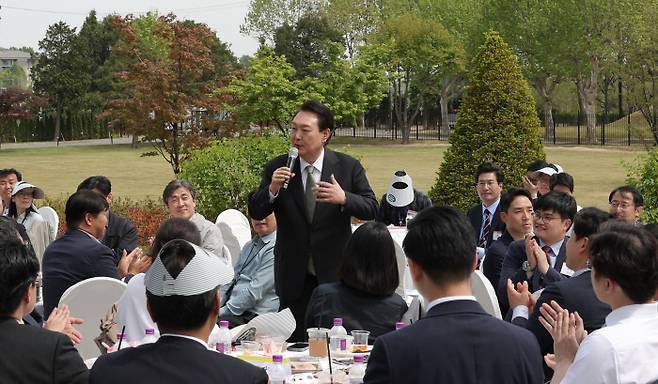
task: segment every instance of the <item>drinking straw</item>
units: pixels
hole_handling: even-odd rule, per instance
[[[125,329],[126,326],[124,325],[120,334],[119,344],[118,345],[117,350],[120,350],[121,344],[124,337]]]
[[[333,374],[332,367],[331,354],[330,350],[331,350],[330,346],[330,342],[328,332],[326,335],[326,340],[328,357],[329,363],[330,379],[330,383],[333,384]]]

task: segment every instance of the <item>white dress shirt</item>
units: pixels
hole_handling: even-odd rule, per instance
[[[473,296],[449,296],[445,297],[442,297],[434,300],[429,303],[426,308],[426,312],[429,312],[430,309],[435,306],[439,304],[452,301],[463,300],[468,300],[477,301],[475,297]]]
[[[581,344],[576,355],[573,363],[567,371],[562,383],[622,383],[626,384],[637,383],[652,383],[658,381],[658,304],[654,302],[650,304],[637,304],[624,306],[613,311],[606,317],[606,325],[586,337]]]
[[[300,170],[302,174],[302,179],[301,179],[304,191],[306,190],[306,166],[311,165],[314,167],[313,178],[316,185],[320,182],[322,172],[324,156],[324,149],[323,147],[320,154],[314,163],[310,164],[301,157],[299,157],[300,165]]]

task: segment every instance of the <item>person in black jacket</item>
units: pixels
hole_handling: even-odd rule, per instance
[[[310,299],[306,319],[306,327],[316,326],[330,328],[334,317],[342,317],[344,326],[348,332],[355,329],[370,330],[371,341],[382,335],[395,329],[395,323],[399,321],[407,310],[407,304],[395,291],[399,283],[398,269],[393,241],[385,225],[377,222],[368,222],[357,228],[348,241],[345,249],[343,262],[339,271],[340,282],[322,284],[315,289]]]
[[[387,225],[402,226],[406,226],[406,221],[410,211],[412,211],[412,216],[424,209],[430,207],[432,203],[429,197],[424,193],[414,188],[411,177],[404,171],[396,171],[393,177],[388,191],[381,198],[378,211],[375,220],[383,223]]]
[[[109,210],[107,211],[108,221],[107,227],[102,243],[114,251],[118,261],[122,256],[124,251],[128,253],[132,252],[138,245],[137,231],[134,225],[131,221],[116,214]],[[110,180],[104,176],[91,176],[82,181],[77,188],[78,192],[83,189],[89,189],[101,194],[110,206],[113,199]]]

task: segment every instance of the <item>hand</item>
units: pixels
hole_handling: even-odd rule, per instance
[[[291,179],[295,174],[291,172],[291,169],[287,167],[280,167],[273,172],[270,185],[268,190],[274,195],[278,195],[279,192],[285,181]]]
[[[523,187],[530,193],[532,198],[536,198],[538,193],[538,186],[537,184],[533,184],[528,177],[524,175],[522,178],[523,182]]]
[[[575,334],[578,345],[580,345],[585,337],[586,337],[588,333],[587,332],[584,328],[584,322],[577,312],[574,312],[575,322]]]
[[[553,336],[556,322],[557,322],[558,314],[565,310],[554,300],[549,303],[544,303],[540,309],[541,316],[540,316],[539,320],[547,331]],[[575,323],[575,333],[578,344],[587,336],[587,332],[584,328],[584,322],[577,312],[574,313]]]
[[[82,336],[78,330],[73,327],[73,324],[82,324],[84,320],[70,316],[70,311],[68,305],[63,305],[59,308],[54,308],[48,319],[44,324],[44,328],[67,335],[73,344],[79,344],[82,338]]]
[[[533,271],[537,266],[537,260],[535,255],[534,248],[538,246],[536,242],[531,236],[530,234],[526,234],[525,237],[525,251],[527,258],[527,260],[530,266]]]
[[[145,272],[149,267],[151,262],[150,257],[145,257],[141,248],[137,247],[128,255],[124,248],[123,255],[117,266],[120,277],[122,278],[129,274],[135,274]],[[142,259],[150,259],[148,260],[140,260]]]
[[[550,267],[546,253],[537,245],[533,248],[534,255],[535,261],[536,259],[537,267],[538,271],[542,274],[546,274],[548,270]]]
[[[511,309],[521,305],[528,307],[532,304],[532,296],[528,289],[528,284],[526,280],[522,283],[517,283],[515,288],[510,278],[507,281],[507,287],[508,299]]]
[[[128,270],[128,274],[135,275],[139,273],[146,272],[150,267],[152,263],[153,259],[151,257],[142,254],[139,257],[135,257],[129,266]]]
[[[340,186],[336,180],[333,174],[331,176],[330,182],[326,182],[320,181],[316,186],[314,190],[317,201],[320,202],[341,205],[344,205],[346,201],[346,195],[344,191]]]
[[[576,339],[576,335],[575,316],[566,310],[563,310],[558,313],[558,318],[555,324],[554,331],[554,348],[555,360],[557,364],[569,364],[573,362],[578,349],[579,345]]]
[[[554,354],[547,354],[544,356],[544,360],[546,363],[546,365],[550,368],[554,370],[557,365],[556,359]]]

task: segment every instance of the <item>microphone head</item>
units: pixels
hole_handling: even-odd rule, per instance
[[[295,147],[291,147],[288,152],[288,157],[291,158],[297,158],[298,156],[298,149]]]

